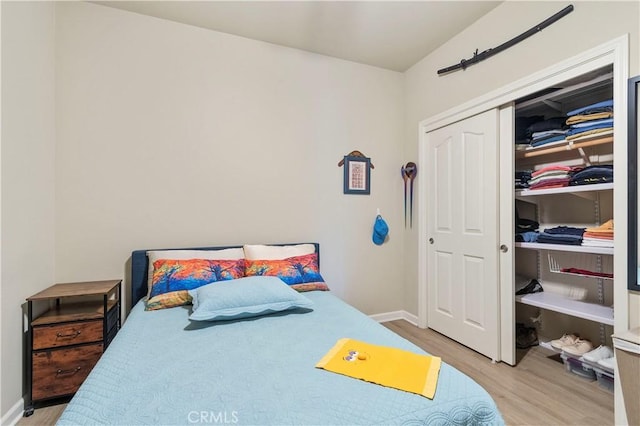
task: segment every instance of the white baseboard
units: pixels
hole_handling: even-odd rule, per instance
[[[24,399],[21,399],[17,402],[9,409],[7,413],[4,414],[0,420],[0,425],[5,426],[12,426],[16,425],[18,421],[22,418],[24,411]]]
[[[418,326],[418,316],[405,311],[403,311],[404,315],[403,319],[415,326]]]
[[[384,313],[369,315],[369,317],[376,321],[381,323],[391,321],[403,319],[412,324],[417,326],[418,319],[416,315],[411,314],[403,310],[399,310],[401,311],[396,311]]]

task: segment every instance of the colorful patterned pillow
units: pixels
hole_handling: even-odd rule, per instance
[[[286,283],[292,288],[300,292],[316,290],[321,290],[325,291],[329,289],[319,272],[317,253],[300,256],[296,256],[280,260],[245,260],[245,276],[276,276]]]
[[[203,259],[226,260],[235,260],[244,258],[244,251],[242,247],[237,248],[232,248],[211,250],[195,249],[160,250],[153,250],[147,251],[148,261],[148,269],[147,300],[151,291],[153,278],[154,264],[157,260],[164,259],[184,260],[189,259]]]
[[[154,310],[179,306],[192,303],[188,291],[213,282],[240,278],[244,276],[245,259],[229,260],[195,259],[178,260],[174,259],[161,259],[154,262],[154,269],[150,294],[146,306],[146,310]]]

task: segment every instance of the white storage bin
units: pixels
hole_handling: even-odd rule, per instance
[[[579,360],[568,356],[563,353],[560,356],[568,372],[572,373],[582,378],[592,381],[596,381],[596,373],[592,367],[583,363]]]
[[[603,388],[611,392],[615,391],[614,390],[614,375],[600,368],[594,367],[593,369],[596,375],[598,384]]]

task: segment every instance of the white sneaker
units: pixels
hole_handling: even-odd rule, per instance
[[[554,340],[550,341],[551,346],[559,350],[566,346],[575,344],[578,340],[578,336],[571,334],[566,334],[561,337],[561,338]]]
[[[583,358],[587,361],[594,363],[596,363],[600,360],[613,357],[614,354],[612,349],[607,346],[602,345],[597,348],[583,355]]]
[[[582,339],[578,339],[575,343],[571,345],[567,345],[562,347],[562,351],[571,355],[580,357],[586,353],[592,351],[593,347],[590,341]]]
[[[597,364],[609,369],[610,370],[615,370],[616,366],[615,356],[614,358],[612,355],[612,357],[601,359],[597,361]]]

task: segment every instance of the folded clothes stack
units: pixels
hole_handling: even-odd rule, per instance
[[[540,234],[538,231],[528,231],[524,232],[516,233],[515,237],[515,241],[518,242],[526,242],[533,243],[537,242],[537,240]]]
[[[613,182],[613,165],[597,165],[593,166],[589,166],[579,170],[576,170],[571,176],[569,185],[574,186],[607,183]]]
[[[536,221],[524,218],[520,218],[518,211],[516,208],[515,214],[516,218],[515,235],[515,242],[534,242],[537,240],[538,234],[539,223]]]
[[[550,144],[554,142],[564,141],[568,128],[566,123],[567,117],[563,116],[561,117],[555,117],[544,120],[538,121],[530,125],[527,129],[527,134],[531,147],[537,147]]]
[[[613,134],[613,100],[611,99],[596,103],[571,111],[567,113],[568,118],[566,123],[569,127],[566,136],[566,141],[579,142],[601,138]]]
[[[567,245],[581,245],[583,240],[583,235],[585,231],[585,228],[580,228],[565,226],[559,226],[552,228],[548,228],[538,235],[537,242],[540,243],[558,244]]]
[[[531,147],[537,147],[550,144],[550,143],[555,142],[564,141],[567,130],[545,130],[547,131],[536,132],[532,134],[532,138]]]
[[[536,171],[531,174],[532,178],[528,181],[529,189],[533,190],[538,189],[548,189],[568,186],[571,179],[571,173],[574,169],[571,167],[559,165],[551,165]]]
[[[544,115],[535,115],[533,116],[517,116],[515,119],[515,142],[516,146],[523,145],[530,146],[530,142],[531,134],[529,127],[533,124],[544,120]]]
[[[598,227],[588,228],[584,231],[582,246],[598,247],[613,247],[614,231],[614,223],[612,218]]]
[[[515,189],[524,189],[529,187],[529,181],[532,177],[532,170],[519,170],[515,172],[514,181],[514,185]]]

